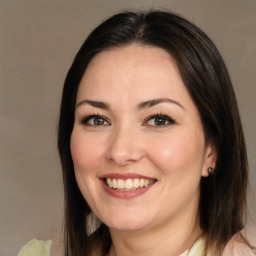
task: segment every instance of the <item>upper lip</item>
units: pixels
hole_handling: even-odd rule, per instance
[[[130,179],[134,179],[136,178],[141,179],[145,179],[156,180],[156,178],[147,176],[134,173],[120,174],[122,173],[108,173],[103,175],[102,175],[98,178],[103,179],[109,178],[120,179],[124,179],[122,180]]]

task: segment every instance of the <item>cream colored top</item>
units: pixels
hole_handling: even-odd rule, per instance
[[[185,252],[178,256],[187,256],[189,251],[190,250],[186,250]]]
[[[19,256],[50,256],[50,253],[52,242],[51,240],[44,241],[33,239],[21,249],[18,255]],[[246,246],[244,244],[240,243],[230,243],[228,244],[232,245],[230,249],[228,245],[224,251],[223,256],[234,256],[238,255],[255,256],[256,254]],[[203,237],[200,237],[195,243],[192,247],[191,249],[187,250],[179,256],[203,256],[205,245],[205,241]],[[210,254],[207,255],[211,255],[211,252]]]
[[[44,241],[40,240],[33,239],[21,249],[18,255],[19,256],[50,256],[50,253],[52,242],[51,240]],[[179,256],[202,256],[203,251],[204,247],[204,241],[201,237],[200,239],[198,239],[191,249],[186,251],[182,254]]]
[[[18,255],[19,256],[50,256],[50,251],[52,243],[52,241],[50,240],[45,241],[34,239],[33,239],[23,247],[21,249]]]

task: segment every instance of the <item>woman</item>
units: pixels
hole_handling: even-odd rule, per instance
[[[234,92],[225,64],[213,43],[201,30],[186,20],[171,13],[153,11],[146,13],[136,13],[130,12],[117,14],[99,25],[88,37],[77,54],[65,80],[60,115],[58,145],[62,165],[65,191],[65,255],[106,255],[110,256],[131,255],[167,255],[171,256],[186,255],[253,255],[252,248],[242,234],[246,210],[246,193],[248,178],[247,158],[242,128]]]
[[[246,191],[248,172],[245,144],[237,106],[229,75],[221,57],[210,39],[199,29],[189,22],[173,14],[162,12],[149,12],[147,13],[121,13],[105,21],[91,33],[80,49],[68,73],[64,86],[59,125],[59,150],[62,163],[66,196],[66,255],[178,255],[192,247],[199,237],[204,241],[204,254],[221,255],[225,247],[233,236],[237,236],[244,226],[243,222],[246,206]],[[88,231],[92,211],[102,223],[97,231],[91,235]]]

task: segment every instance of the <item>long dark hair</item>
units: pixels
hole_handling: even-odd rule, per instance
[[[214,143],[218,154],[216,169],[213,175],[201,179],[201,191],[199,204],[200,224],[206,238],[206,250],[210,250],[219,256],[229,240],[244,227],[244,220],[246,209],[246,195],[248,179],[248,167],[245,143],[236,100],[230,78],[226,67],[218,51],[213,43],[204,32],[188,21],[175,14],[159,11],[144,12],[126,12],[115,15],[98,26],[87,38],[78,52],[68,73],[64,85],[58,131],[58,147],[62,165],[65,194],[65,236],[66,256],[93,255],[91,251],[99,250],[99,255],[103,255],[108,251],[111,241],[108,229],[104,224],[91,236],[88,231],[88,220],[91,210],[80,192],[75,179],[74,170],[70,149],[70,139],[73,127],[76,97],[79,84],[88,64],[96,54],[113,47],[120,47],[134,43],[159,47],[165,50],[175,58],[183,81],[200,114],[206,139]]]

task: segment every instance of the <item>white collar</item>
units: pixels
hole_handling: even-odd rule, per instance
[[[187,256],[189,250],[186,250],[185,252],[178,256]]]

